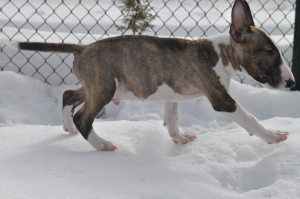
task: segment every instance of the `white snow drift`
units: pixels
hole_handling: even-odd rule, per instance
[[[114,143],[119,149],[115,152],[96,152],[80,135],[72,136],[62,130],[61,101],[63,91],[70,88],[66,86],[53,87],[34,79],[10,72],[0,72],[0,172],[1,198],[141,198],[198,198],[297,198],[300,194],[300,146],[300,119],[299,92],[275,91],[255,88],[232,81],[231,94],[250,112],[260,119],[267,128],[287,131],[291,134],[285,142],[270,146],[257,137],[250,137],[245,130],[213,110],[207,99],[203,98],[181,104],[180,124],[185,131],[195,133],[199,139],[186,145],[175,145],[169,136],[167,130],[163,125],[163,103],[121,101],[120,107],[109,104],[102,119],[97,119],[94,124],[95,130],[104,138]]]

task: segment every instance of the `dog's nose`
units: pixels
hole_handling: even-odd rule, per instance
[[[294,86],[295,86],[295,80],[294,82],[291,78],[288,80],[286,80],[286,88],[290,88]]]

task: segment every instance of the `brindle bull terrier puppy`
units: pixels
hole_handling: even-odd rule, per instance
[[[80,133],[96,150],[107,151],[114,151],[117,147],[97,135],[92,126],[94,119],[104,106],[111,101],[118,106],[120,100],[165,101],[165,123],[171,137],[175,143],[185,144],[196,139],[196,135],[183,132],[178,126],[179,110],[179,102],[195,99],[205,96],[211,102],[213,109],[230,118],[244,128],[251,136],[256,135],[269,144],[281,142],[287,139],[288,132],[284,132],[265,129],[255,117],[242,108],[240,104],[232,98],[228,92],[231,78],[235,73],[240,72],[250,76],[260,83],[271,89],[281,89],[293,87],[295,83],[293,75],[283,59],[282,54],[272,39],[263,31],[255,27],[249,6],[245,0],[236,0],[232,12],[232,21],[229,34],[221,34],[193,41],[189,40],[172,38],[161,38],[149,36],[122,36],[104,39],[88,45],[19,42],[11,45],[23,50],[45,51],[65,53],[74,53],[74,72],[82,84],[81,88],[77,90],[68,90],[63,95],[63,109],[64,129],[72,134]],[[85,101],[83,106],[73,117],[74,109]]]

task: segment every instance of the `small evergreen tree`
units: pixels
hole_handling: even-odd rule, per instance
[[[150,23],[155,19],[155,15],[151,14],[151,10],[155,8],[150,6],[150,0],[120,0],[118,1],[123,4],[120,7],[122,11],[123,17],[124,18],[120,21],[125,25],[116,25],[117,29],[120,30],[132,30],[133,34],[135,35],[136,33],[141,34],[148,28],[152,28],[155,26]]]

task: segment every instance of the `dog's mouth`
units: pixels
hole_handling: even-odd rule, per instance
[[[279,88],[280,85],[282,81],[282,77],[280,76],[273,76],[273,77],[265,75],[260,75],[260,81],[259,81],[260,83],[269,85],[271,88],[275,89]]]
[[[284,89],[293,88],[291,87],[295,86],[295,82],[292,78],[286,79],[280,76],[269,77],[265,76],[261,76],[260,80],[259,82],[263,84],[266,87],[270,89]]]

